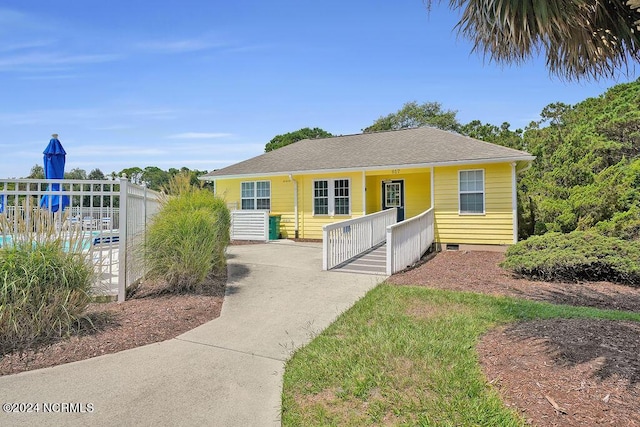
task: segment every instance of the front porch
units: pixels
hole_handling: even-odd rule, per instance
[[[433,168],[422,168],[408,169],[395,169],[379,171],[364,171],[365,190],[363,195],[364,199],[365,214],[370,214],[393,208],[397,208],[397,222],[416,216],[434,206],[434,191]]]

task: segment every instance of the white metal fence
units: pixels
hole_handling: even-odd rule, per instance
[[[233,210],[231,213],[231,219],[230,238],[233,240],[244,240],[267,241],[269,240],[269,211],[253,210]]]
[[[391,275],[402,270],[418,261],[431,246],[434,242],[435,237],[434,230],[434,210],[432,208],[419,215],[392,225],[386,227],[387,257],[386,274]]]
[[[119,301],[124,301],[126,287],[142,277],[144,270],[138,249],[144,240],[145,231],[150,218],[159,208],[160,194],[129,182],[125,178],[117,180],[61,180],[0,179],[0,215],[5,216],[0,234],[0,246],[6,245],[13,235],[20,232],[18,225],[37,236],[36,218],[43,218],[42,211],[52,212],[46,218],[54,224],[55,230],[61,233],[81,232],[83,248],[93,263],[96,271],[95,294],[117,295]]]
[[[138,185],[122,180],[120,187],[120,234],[127,237],[119,240],[119,247],[121,268],[119,269],[118,286],[118,301],[124,301],[126,288],[141,278],[146,274],[145,264],[142,257],[142,248],[145,243],[147,227],[151,219],[160,209],[161,194]]]
[[[330,224],[323,226],[323,270],[328,270],[337,266],[380,244],[384,243],[386,236],[386,227],[397,222],[397,215],[396,208],[393,208],[357,218]]]

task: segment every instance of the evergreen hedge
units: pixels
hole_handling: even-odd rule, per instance
[[[609,281],[636,287],[640,287],[640,242],[630,241],[604,236],[592,231],[575,231],[567,234],[550,233],[540,236],[533,236],[526,240],[518,243],[508,249],[505,260],[501,265],[517,274],[537,280],[554,281]]]

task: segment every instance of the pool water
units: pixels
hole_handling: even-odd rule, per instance
[[[90,249],[92,244],[109,243],[115,243],[119,241],[119,236],[101,232],[102,231],[93,231],[89,232],[84,232],[82,238],[75,244],[78,245],[82,242],[82,250],[87,251]],[[9,235],[4,236],[0,235],[0,248],[7,246],[11,246],[13,236]],[[68,252],[71,244],[70,240],[65,240],[63,249]]]

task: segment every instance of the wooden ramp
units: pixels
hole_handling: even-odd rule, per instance
[[[377,275],[382,275],[386,276],[386,243],[362,254],[336,267],[331,271],[368,274]]]

